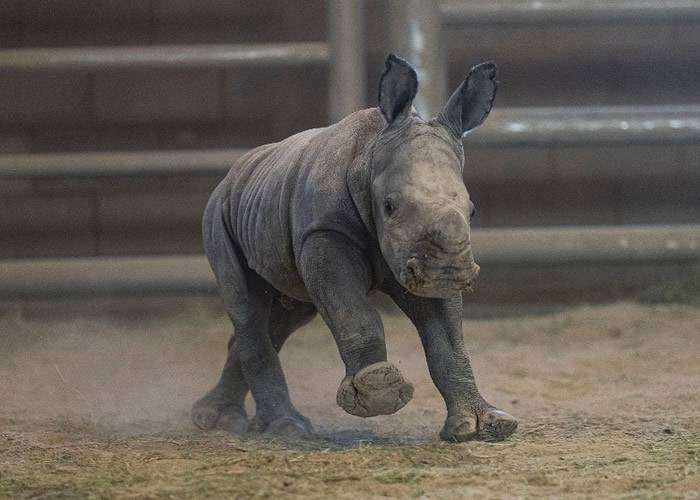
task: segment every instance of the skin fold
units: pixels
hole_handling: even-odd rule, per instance
[[[228,345],[228,357],[218,384],[192,407],[193,422],[202,429],[220,428],[239,433],[252,432],[295,437],[312,432],[311,424],[292,404],[277,353],[290,334],[319,313],[330,328],[347,371],[338,391],[337,403],[350,414],[365,417],[394,413],[410,401],[414,390],[394,364],[388,362],[381,317],[368,301],[368,293],[376,289],[389,295],[415,325],[424,347],[431,377],[445,400],[448,415],[440,436],[446,440],[503,440],[518,427],[513,417],[489,404],[479,393],[462,340],[462,291],[472,289],[479,271],[472,254],[469,223],[475,210],[463,181],[464,155],[461,136],[487,119],[497,90],[496,67],[492,62],[474,66],[437,117],[424,121],[411,106],[418,87],[416,72],[404,60],[390,54],[380,81],[379,107],[358,111],[332,126],[304,131],[279,142],[258,147],[240,159],[212,194],[203,217],[204,246],[235,332]],[[256,404],[256,415],[249,420],[242,403],[249,390]]]

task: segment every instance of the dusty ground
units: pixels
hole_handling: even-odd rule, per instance
[[[481,389],[488,399],[519,417],[521,424],[516,436],[503,443],[442,444],[435,439],[444,417],[443,405],[430,381],[417,337],[409,323],[396,315],[385,317],[390,356],[416,386],[414,401],[394,416],[363,420],[344,414],[333,401],[343,371],[327,329],[318,320],[296,334],[285,348],[283,361],[297,406],[313,420],[321,436],[307,443],[287,444],[240,439],[218,432],[206,434],[192,429],[186,416],[191,402],[215,382],[230,328],[218,308],[199,302],[176,303],[177,315],[137,315],[51,314],[50,308],[37,316],[29,306],[4,308],[0,322],[0,497],[112,497],[291,496],[332,497],[424,496],[428,498],[559,496],[576,497],[700,497],[700,309],[687,306],[643,306],[630,303],[568,309],[536,316],[465,320],[464,329]]]

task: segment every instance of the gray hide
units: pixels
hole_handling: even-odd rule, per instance
[[[349,413],[364,417],[393,413],[408,403],[414,390],[394,364],[388,362],[381,318],[366,298],[371,290],[386,292],[415,324],[424,346],[431,376],[446,402],[447,418],[440,437],[447,440],[504,439],[516,429],[516,419],[486,403],[477,389],[462,338],[462,291],[472,287],[479,270],[472,256],[469,225],[474,209],[461,176],[465,160],[461,136],[482,123],[490,112],[497,86],[495,64],[486,62],[473,68],[438,116],[425,122],[411,107],[418,85],[415,71],[404,61],[390,54],[380,81],[379,107],[358,111],[332,126],[304,131],[279,142],[256,148],[240,159],[212,194],[203,218],[204,247],[235,330],[228,347],[228,357],[219,383],[193,407],[193,420],[199,427],[292,436],[311,433],[311,424],[291,403],[277,353],[288,336],[319,312],[332,332],[347,371],[336,396],[338,404]],[[249,389],[256,403],[256,416],[248,421],[243,403]]]

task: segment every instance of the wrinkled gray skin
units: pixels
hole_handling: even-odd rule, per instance
[[[296,436],[311,433],[311,423],[292,405],[277,353],[289,335],[319,312],[331,330],[347,371],[338,391],[337,403],[349,413],[365,417],[396,412],[412,398],[413,388],[387,358],[382,322],[378,313],[368,302],[368,293],[376,289],[388,294],[415,324],[424,347],[432,378],[447,404],[447,418],[440,435],[444,440],[504,439],[516,429],[516,419],[487,403],[477,389],[462,339],[462,291],[471,287],[479,269],[472,256],[469,224],[474,209],[462,179],[464,158],[461,136],[486,120],[497,88],[495,64],[487,63],[474,67],[437,117],[426,122],[411,109],[418,85],[415,71],[402,59],[389,55],[380,83],[379,108],[361,110],[328,127],[304,131],[280,142],[259,147],[243,157],[214,191],[203,216],[204,247],[235,330],[228,347],[228,358],[218,384],[193,406],[192,419],[201,429],[222,428],[234,432],[258,432],[271,435]],[[256,416],[248,421],[243,402],[249,389],[256,403]]]

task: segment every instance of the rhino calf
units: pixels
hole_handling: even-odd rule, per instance
[[[228,344],[228,357],[217,385],[193,406],[192,419],[199,428],[296,436],[312,432],[310,422],[292,404],[277,353],[289,335],[319,312],[331,330],[347,372],[337,392],[337,402],[346,412],[363,417],[394,413],[410,400],[414,390],[394,364],[388,362],[381,318],[368,301],[368,292],[377,289],[389,295],[416,326],[424,347],[431,377],[447,404],[447,418],[440,435],[445,440],[504,439],[517,429],[515,418],[493,407],[479,394],[462,340],[462,291],[471,288],[479,271],[473,257],[470,238],[470,220],[475,210],[461,176],[464,164],[462,135],[482,123],[490,112],[497,88],[495,64],[486,62],[473,68],[436,118],[425,121],[411,108],[418,86],[416,71],[405,61],[389,54],[380,82],[379,107],[358,111],[332,126],[304,131],[275,144],[262,145],[243,156],[213,192],[203,217],[204,247],[235,331]],[[249,422],[243,401],[249,389],[256,404],[256,414]]]

